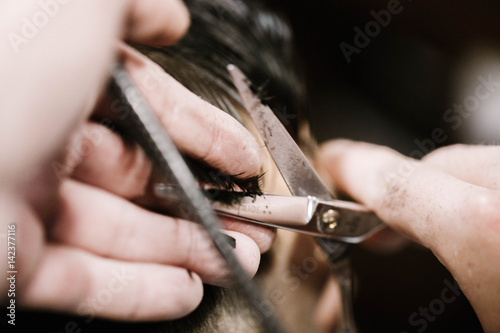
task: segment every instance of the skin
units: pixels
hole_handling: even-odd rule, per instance
[[[124,62],[125,67],[165,126],[177,146],[186,153],[231,174],[255,175],[262,164],[257,144],[251,135],[228,115],[204,102],[166,74],[160,72],[152,62],[124,45],[122,40],[158,44],[170,44],[182,37],[189,25],[189,16],[182,2],[175,0],[73,0],[61,8],[40,31],[16,52],[5,37],[1,40],[0,69],[2,80],[0,84],[0,157],[0,232],[4,243],[8,224],[16,225],[16,306],[135,321],[179,318],[194,310],[202,299],[202,282],[223,286],[230,286],[231,275],[201,228],[194,223],[151,212],[133,203],[144,191],[152,167],[141,150],[101,125],[88,121],[91,114],[106,113],[102,101],[110,66],[119,56]],[[235,253],[248,273],[254,275],[260,262],[260,253],[269,249],[274,237],[274,231],[225,221],[232,226],[227,233],[236,239]],[[22,19],[40,10],[36,1],[7,1],[2,4],[0,34],[12,32],[21,33]],[[0,270],[8,271],[6,246],[1,246]],[[8,284],[5,278],[0,283],[2,303],[7,301]],[[104,306],[94,301],[108,294]]]
[[[16,224],[16,305],[125,320],[173,319],[186,315],[198,305],[202,296],[202,281],[223,286],[230,285],[230,275],[198,226],[193,223],[153,213],[131,202],[143,193],[151,167],[142,152],[102,126],[88,122],[89,115],[103,107],[98,101],[103,92],[109,68],[118,55],[125,61],[125,66],[179,147],[187,153],[229,173],[251,175],[257,173],[261,163],[256,143],[242,127],[223,113],[188,92],[168,76],[157,71],[155,65],[118,42],[124,40],[148,43],[170,44],[180,38],[188,28],[189,18],[182,2],[171,0],[74,0],[65,6],[32,38],[16,52],[6,38],[1,39],[0,72],[3,79],[0,85],[0,157],[0,224],[3,241],[9,224]],[[391,227],[430,248],[452,273],[475,309],[486,331],[494,332],[500,329],[497,315],[500,311],[499,258],[500,232],[498,210],[499,202],[497,172],[498,150],[494,148],[458,146],[437,150],[420,162],[412,161],[388,149],[360,143],[337,141],[322,146],[318,164],[340,189],[372,209]],[[258,266],[260,252],[267,250],[272,242],[274,232],[227,221],[237,245],[235,252],[248,272],[254,274]],[[23,19],[40,10],[36,1],[11,1],[2,2],[0,33],[5,36],[10,32],[20,33]],[[103,295],[104,290],[112,293],[105,307],[89,301]],[[2,301],[6,301],[9,287],[5,279],[0,281]],[[61,179],[54,169],[54,161],[67,166]],[[2,246],[0,268],[7,272],[6,249]],[[337,308],[336,296],[324,301]],[[117,274],[124,278],[117,285]]]
[[[498,164],[500,160],[500,151],[497,146],[478,146],[456,145],[437,149],[419,161],[403,156],[389,148],[344,140],[337,140],[324,143],[318,155],[317,164],[323,175],[327,176],[343,192],[372,209],[393,229],[429,248],[453,275],[475,310],[485,332],[498,332],[500,328],[500,283],[500,251],[500,213],[498,209],[500,202]],[[317,318],[321,322],[326,323],[326,318]]]

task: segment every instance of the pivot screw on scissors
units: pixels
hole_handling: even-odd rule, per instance
[[[335,230],[338,225],[339,212],[333,209],[329,209],[321,215],[321,226],[323,230],[327,233],[331,233]]]

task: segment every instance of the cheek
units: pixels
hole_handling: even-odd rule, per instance
[[[263,170],[264,174],[262,181],[263,187],[263,193],[285,195],[291,195],[291,194],[284,180],[268,152],[266,151],[267,156],[264,160],[263,166]]]

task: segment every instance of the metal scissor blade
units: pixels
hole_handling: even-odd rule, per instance
[[[235,65],[229,65],[228,69],[232,77],[234,83],[242,99],[243,104],[254,122],[259,132],[283,177],[289,189],[294,196],[304,196],[313,195],[320,199],[327,200],[332,199],[332,195],[324,185],[317,174],[293,139],[270,108],[262,104],[259,98],[255,96],[250,87],[250,83],[243,73]]]
[[[229,216],[245,221],[292,231],[322,238],[328,238],[348,243],[359,243],[383,227],[378,217],[363,206],[355,203],[336,200],[322,201],[312,196],[306,197],[274,195],[266,195],[253,198],[245,196],[238,205],[216,202],[212,205],[218,214]],[[322,216],[329,216],[342,223],[323,222]]]
[[[237,67],[230,65],[228,69],[244,105],[255,124],[257,129],[268,149],[292,194],[292,195],[302,197],[312,196],[330,203],[333,197],[324,185],[304,154],[270,108],[262,104],[259,98],[252,92],[249,81]],[[381,227],[382,222],[372,213],[366,209],[361,210],[347,206],[341,208],[342,202],[337,200],[334,206],[326,205],[327,209],[323,211],[318,208],[314,214],[320,216],[331,208],[337,212],[346,211],[337,219],[336,224],[340,226],[356,226],[355,231],[363,230],[366,235]],[[363,236],[355,232],[357,237]]]
[[[243,104],[249,113],[293,196],[306,196],[313,195],[320,199],[331,200],[332,196],[295,142],[269,107],[263,105],[251,90],[249,81],[235,65],[229,65],[228,69],[235,85],[242,99]],[[343,304],[343,332],[354,332],[352,309],[350,304],[352,291],[351,286],[352,276],[347,256],[350,244],[332,239],[318,238],[315,240],[327,255],[337,276],[342,278],[339,281]]]

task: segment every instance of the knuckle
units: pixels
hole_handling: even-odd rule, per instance
[[[190,230],[181,238],[183,242],[186,241],[185,248],[186,250],[183,256],[184,258],[184,263],[185,267],[195,269],[199,266],[203,256],[204,252],[201,248],[203,243],[206,241],[200,236],[200,231],[198,226],[190,223],[191,228],[189,228]]]
[[[220,158],[219,153],[222,140],[222,127],[216,117],[215,113],[211,112],[207,112],[207,119],[206,117],[209,132],[208,141],[206,144],[206,150],[200,158],[208,163],[215,162]]]
[[[386,207],[386,211],[397,211],[397,207],[403,202],[405,202],[408,196],[408,187],[415,171],[419,166],[418,162],[407,159],[402,159],[396,163],[392,163],[387,169],[381,171],[381,177],[377,176],[376,178],[380,179],[381,184],[380,185],[382,195],[372,196],[374,203],[372,204],[373,208]]]
[[[67,300],[64,302],[68,309],[78,310],[79,306],[93,295],[95,294],[98,289],[99,282],[89,269],[84,264],[82,267],[81,263],[85,260],[82,253],[73,252],[76,256],[72,257],[69,253],[67,257],[62,259],[62,263],[58,264],[59,272],[54,280],[52,280],[53,288],[48,288],[44,291],[51,294],[46,297],[52,301]],[[59,248],[56,251],[62,252]],[[67,282],[71,280],[71,284]]]
[[[172,232],[172,239],[175,239],[179,243],[174,246],[178,249],[182,249],[175,255],[176,259],[168,258],[176,264],[186,268],[191,269],[199,273],[202,273],[203,269],[207,264],[207,262],[211,262],[213,251],[210,241],[205,237],[205,232],[201,226],[192,222],[179,219],[174,219],[175,226]]]
[[[137,145],[130,148],[130,151],[124,151],[122,161],[123,175],[122,182],[118,183],[121,188],[118,191],[130,200],[144,195],[145,190],[151,174],[152,166],[144,151]]]
[[[500,194],[489,190],[483,190],[469,201],[465,208],[464,216],[465,216],[473,222],[473,226],[478,228],[480,232],[487,236],[493,234],[500,234]]]
[[[439,160],[445,158],[451,154],[455,153],[458,151],[464,150],[468,146],[464,144],[453,144],[451,145],[450,145],[438,148],[429,153],[422,158],[423,161],[432,161]]]
[[[174,129],[177,127],[182,120],[183,115],[183,111],[184,107],[181,102],[176,102],[170,101],[165,97],[161,97],[161,101],[157,102],[158,106],[157,106],[156,110],[163,110],[158,113],[158,117],[161,123],[169,133],[175,133]]]
[[[176,247],[181,249],[176,256],[178,260],[175,260],[175,263],[185,263],[185,266],[189,267],[190,262],[194,256],[194,249],[196,246],[196,241],[192,238],[194,238],[193,233],[188,228],[187,222],[178,218],[172,218],[172,225],[170,238],[183,243],[181,244],[175,244]],[[169,255],[167,258],[171,260]]]

